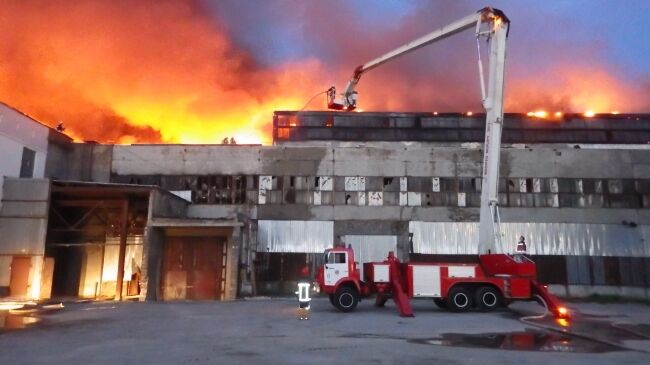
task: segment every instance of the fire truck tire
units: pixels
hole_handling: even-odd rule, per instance
[[[454,312],[464,312],[469,310],[472,306],[472,297],[467,289],[457,286],[451,289],[446,300],[447,308]]]
[[[359,295],[356,289],[352,287],[348,286],[343,286],[336,291],[335,296],[334,303],[336,307],[340,310],[344,312],[348,312],[353,311],[356,307],[359,301]]]
[[[433,298],[433,301],[438,308],[442,309],[446,309],[447,307],[446,300],[443,298]]]
[[[478,309],[484,311],[489,311],[497,309],[501,306],[503,301],[500,294],[498,290],[490,286],[482,286],[476,291],[474,300]]]

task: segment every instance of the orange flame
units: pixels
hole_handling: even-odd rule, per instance
[[[63,6],[59,2],[39,0],[5,0],[0,15],[0,99],[53,126],[63,120],[67,133],[77,141],[86,140],[116,143],[218,143],[226,137],[233,137],[239,143],[270,143],[272,112],[276,110],[298,110],[317,92],[324,90],[332,81],[343,82],[350,72],[349,66],[359,60],[341,55],[340,66],[325,68],[318,60],[306,59],[271,67],[258,64],[249,53],[234,44],[223,28],[207,15],[200,2],[189,0],[85,1]],[[640,94],[602,68],[586,68],[561,65],[547,74],[509,78],[506,87],[506,112],[531,111],[536,118],[552,120],[546,110],[585,111],[617,114],[618,110],[637,111],[647,106]],[[432,87],[431,80],[405,80],[403,68],[387,68],[366,78],[360,87],[365,93],[362,100],[364,110],[428,110],[451,111],[476,110],[479,104],[466,95],[463,87]],[[308,108],[324,108],[324,96],[321,103],[317,98]],[[553,115],[561,119],[562,111]],[[460,85],[456,82],[444,85]]]
[[[190,1],[110,1],[87,1],[71,6],[61,6],[52,2],[26,0],[3,3],[3,13],[11,16],[0,16],[0,58],[6,62],[0,69],[0,99],[53,126],[62,120],[68,133],[79,139],[118,143],[151,142],[196,143],[218,143],[225,137],[234,137],[238,143],[270,143],[272,111],[297,109],[326,83],[313,76],[325,74],[316,60],[304,60],[271,68],[257,65],[245,51],[238,49],[218,26],[200,11],[198,3]]]
[[[604,69],[592,67],[579,67],[568,65],[558,65],[549,75],[541,74],[525,78],[515,78],[506,90],[506,109],[511,111],[536,109],[541,106],[558,110],[583,112],[587,117],[600,113],[608,113],[613,110],[618,111],[622,106],[628,111],[641,111],[646,107],[642,98],[638,98],[639,93],[635,85],[630,85],[616,78]],[[561,112],[557,112],[556,117],[562,116]]]

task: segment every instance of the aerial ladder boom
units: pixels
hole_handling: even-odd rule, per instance
[[[352,111],[356,108],[357,98],[356,86],[364,73],[403,55],[466,30],[474,28],[479,48],[479,57],[478,62],[482,101],[486,114],[486,127],[482,173],[482,184],[479,233],[479,254],[491,254],[502,253],[500,222],[498,207],[498,175],[503,115],[503,100],[506,42],[510,22],[503,12],[497,9],[488,7],[414,40],[356,68],[339,99],[333,86],[328,91],[328,107],[332,109]],[[489,43],[489,65],[487,87],[484,78],[483,66],[480,56],[480,38],[485,38]]]

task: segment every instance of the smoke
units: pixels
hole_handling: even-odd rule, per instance
[[[198,0],[81,0],[73,2],[34,0],[7,0],[0,15],[0,99],[53,126],[61,120],[72,135],[80,139],[119,143],[146,142],[215,143],[233,135],[238,142],[270,143],[273,110],[299,110],[311,96],[333,85],[341,88],[358,65],[423,34],[477,10],[482,6],[470,0],[439,3],[418,0],[409,3],[344,1],[233,1],[205,2]],[[604,55],[611,51],[605,41],[587,39],[570,19],[540,13],[540,8],[509,3],[506,11],[514,23],[509,40],[506,87],[506,112],[525,112],[535,109],[608,112],[638,112],[650,109],[650,76],[628,74]],[[358,89],[360,109],[385,111],[481,111],[475,38],[469,31],[440,43],[417,51],[364,75]],[[320,96],[307,109],[322,109],[326,105]],[[552,32],[555,23],[563,25],[562,32]]]
[[[347,1],[309,2],[279,1],[268,3],[223,0],[212,6],[214,17],[223,21],[230,36],[251,52],[278,63],[283,59],[276,54],[283,53],[289,58],[314,57],[321,61],[327,72],[327,82],[342,88],[355,67],[413,39],[481,8],[482,2],[467,0],[448,2],[414,1],[407,4],[392,1],[380,2]],[[612,33],[602,21],[585,24],[570,11],[557,6],[523,3],[504,2],[503,8],[513,21],[509,38],[506,85],[506,112],[526,112],[538,107],[579,112],[589,110],[600,112],[618,111],[641,112],[650,109],[650,93],[642,86],[650,82],[650,74],[627,74],[618,63],[617,50],[596,29]],[[441,42],[416,51],[366,74],[359,85],[359,105],[363,110],[396,111],[481,111],[476,41],[470,30]],[[272,33],[293,41],[294,49],[278,50],[277,44],[266,42],[270,38],[250,35]],[[244,14],[245,21],[228,22],[239,14]],[[483,61],[487,61],[487,44],[482,43]]]

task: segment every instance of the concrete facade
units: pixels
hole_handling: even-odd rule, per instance
[[[479,177],[482,153],[480,144],[449,145],[402,142],[371,145],[295,146],[114,146],[111,177],[114,182],[132,181],[157,184],[171,190],[178,189],[172,179],[185,177],[189,181],[187,195],[194,200],[187,215],[204,218],[231,218],[244,216],[251,221],[251,230],[256,231],[256,221],[318,221],[334,223],[330,245],[345,235],[383,235],[396,237],[399,258],[408,259],[412,249],[412,222],[474,222],[478,220],[477,190],[466,184]],[[502,221],[507,223],[596,225],[607,228],[624,227],[622,239],[631,241],[633,256],[647,260],[646,233],[650,223],[648,196],[645,185],[650,177],[650,152],[645,145],[578,145],[538,144],[534,145],[506,145],[502,151],[501,178]],[[212,176],[240,176],[246,180],[246,200],[237,204],[220,204],[203,201],[199,179]],[[607,257],[614,255],[605,249],[573,253],[585,256]],[[307,252],[315,255],[323,247],[316,244]],[[453,199],[436,200],[431,196],[445,194]],[[454,185],[447,192],[435,183]],[[372,203],[375,194],[381,194],[381,203]],[[331,186],[322,185],[325,179],[332,179]],[[252,245],[253,256],[262,249]],[[589,190],[596,180],[600,187]],[[213,194],[209,186],[204,196]],[[621,187],[631,185],[633,190]]]

